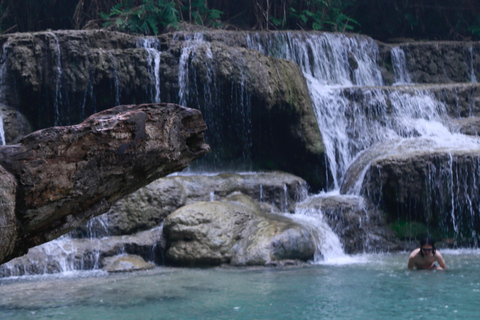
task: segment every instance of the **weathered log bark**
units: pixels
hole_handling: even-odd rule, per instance
[[[0,251],[0,264],[27,252],[29,248],[51,240],[75,228],[95,216],[105,212],[119,199],[156,179],[187,167],[194,160],[209,152],[210,148],[204,141],[204,133],[206,126],[199,111],[172,104],[147,104],[119,106],[93,115],[80,124],[72,126],[49,128],[35,132],[27,136],[16,145],[0,147],[0,165],[16,178],[15,212],[17,231],[14,239],[2,239],[0,247],[7,243],[15,242],[14,249]],[[4,218],[0,222],[11,223],[10,218]],[[10,182],[8,191],[11,199],[12,195]],[[1,231],[6,226],[0,226]]]

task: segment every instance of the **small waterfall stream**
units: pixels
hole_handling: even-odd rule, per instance
[[[5,133],[4,128],[3,114],[0,110],[0,139],[1,145],[6,145]]]
[[[151,80],[153,89],[147,89],[147,92],[150,91],[151,102],[157,103],[161,102],[160,95],[160,69],[161,57],[160,44],[157,38],[142,38],[137,41],[137,47],[143,48],[147,53],[149,69],[149,72],[151,76]]]
[[[56,59],[56,79],[55,83],[56,87],[55,89],[54,104],[54,108],[55,116],[54,123],[57,127],[60,123],[60,113],[59,109],[62,101],[62,90],[61,85],[63,72],[62,63],[62,59],[60,45],[58,37],[52,32],[47,33],[53,38],[55,47]]]
[[[241,78],[240,85],[232,82],[218,80],[216,67],[210,43],[204,40],[203,34],[196,33],[192,35],[186,35],[182,43],[181,53],[179,61],[178,78],[178,102],[182,105],[200,110],[209,129],[205,134],[206,140],[212,147],[212,152],[205,157],[196,161],[188,169],[196,172],[241,171],[250,171],[252,167],[251,155],[252,151],[252,109],[251,96],[245,88],[245,79]],[[206,72],[198,71],[197,64],[206,65]],[[237,61],[237,65],[243,65],[244,61]],[[174,37],[172,41],[178,41],[178,37]]]

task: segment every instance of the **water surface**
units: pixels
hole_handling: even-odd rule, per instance
[[[101,272],[77,272],[69,274],[0,279],[0,319],[129,319],[350,319],[477,319],[480,311],[480,250],[448,250],[442,252],[449,268],[445,271],[410,271],[405,268],[408,253],[392,254],[361,255],[327,263],[299,267],[277,268],[221,268],[205,269],[159,268],[146,272],[119,274],[108,274]]]

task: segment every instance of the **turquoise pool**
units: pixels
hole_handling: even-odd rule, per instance
[[[361,255],[330,263],[288,268],[224,268],[202,269],[159,268],[146,272],[119,274],[108,274],[100,272],[78,272],[69,274],[0,279],[0,319],[70,319],[74,320],[111,319],[120,320],[145,319],[478,319],[480,315],[480,250],[444,250],[443,254],[449,269],[445,271],[410,271],[405,268],[408,253]]]

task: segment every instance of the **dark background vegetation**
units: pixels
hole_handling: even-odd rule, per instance
[[[411,38],[419,40],[480,40],[480,0],[474,0],[237,0],[63,0],[0,0],[0,33],[37,31],[49,29],[81,29],[87,27],[110,26],[123,31],[147,34],[158,34],[167,26],[178,28],[185,22],[210,27],[226,29],[271,30],[293,29],[356,32],[367,34],[377,39],[386,41],[395,38]]]

